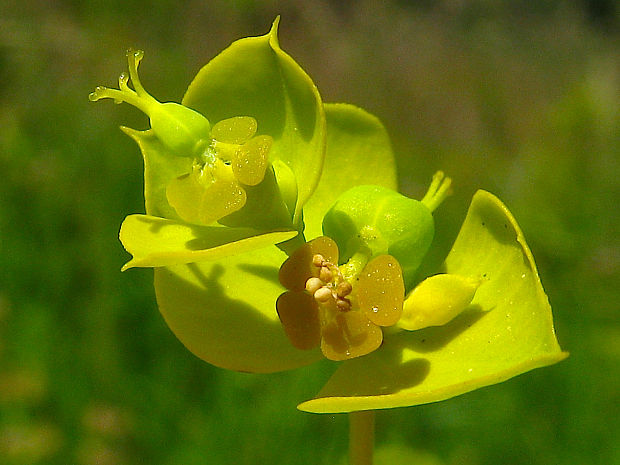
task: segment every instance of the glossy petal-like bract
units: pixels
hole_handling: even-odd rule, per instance
[[[133,259],[124,266],[123,270],[133,267],[157,267],[216,260],[283,242],[296,236],[298,231],[274,231],[265,233],[247,228],[230,228],[218,226],[199,226],[147,215],[130,215],[123,222],[119,236],[126,250],[133,255]]]
[[[309,240],[322,235],[321,224],[325,214],[341,194],[353,187],[362,184],[371,184],[392,189],[397,189],[396,166],[388,134],[382,124],[376,117],[357,107],[347,104],[325,104],[325,114],[327,122],[327,147],[324,166],[318,187],[304,208],[305,236]]]
[[[166,188],[173,180],[191,171],[192,167],[192,159],[176,156],[167,149],[155,135],[153,130],[141,131],[125,127],[120,128],[137,142],[143,155],[144,165],[144,191],[146,214],[153,216],[181,220],[176,211],[168,202],[166,194]]]
[[[317,186],[321,172],[325,141],[325,121],[322,102],[316,88],[309,77],[293,59],[280,48],[277,36],[278,18],[266,36],[245,38],[235,42],[201,69],[189,87],[183,99],[183,104],[198,111],[211,121],[218,121],[240,115],[248,115],[257,120],[260,133],[270,135],[274,140],[269,154],[271,160],[281,159],[292,171],[296,177],[298,190],[293,217],[296,225],[301,218],[301,210]]]
[[[364,357],[344,362],[315,398],[300,404],[299,409],[309,412],[330,413],[409,406],[443,400],[485,386],[501,382],[526,371],[558,362],[567,356],[560,348],[555,337],[550,306],[540,282],[533,258],[520,229],[507,208],[494,195],[479,190],[474,197],[463,226],[445,262],[445,272],[487,281],[477,291],[469,309],[446,325],[411,332],[403,331],[387,336],[381,348]]]
[[[256,372],[273,372],[302,366],[320,358],[320,351],[302,351],[293,347],[283,331],[276,311],[275,302],[284,289],[278,281],[278,269],[287,256],[274,245],[253,251],[243,251],[222,260],[155,269],[155,289],[160,309],[172,331],[193,353],[211,364],[233,370]],[[205,66],[190,85],[182,102],[215,122],[238,116],[250,116],[257,121],[259,134],[269,135],[273,140],[269,152],[270,162],[285,164],[287,168],[275,170],[282,174],[288,169],[294,174],[298,191],[287,223],[283,220],[274,225],[277,229],[292,227],[295,216],[300,217],[302,207],[317,185],[323,163],[325,144],[325,121],[322,102],[314,85],[308,76],[277,44],[277,19],[270,33],[264,36],[242,39],[234,43]],[[248,201],[244,208],[221,220],[222,224],[250,226],[256,229],[273,231],[270,222],[279,217],[271,212],[277,187],[272,169],[258,186],[246,186]],[[162,197],[157,175],[147,169],[144,177],[152,180],[147,191],[147,212]],[[153,147],[151,139],[146,134],[139,139],[147,149]],[[253,133],[250,127],[242,139]],[[244,163],[243,159],[232,162]]]
[[[293,347],[284,332],[276,311],[275,302],[284,289],[278,281],[279,267],[287,257],[275,245],[211,262],[204,262],[155,269],[155,288],[159,308],[168,325],[186,347],[200,358],[216,366],[237,371],[265,373],[296,368],[319,360],[322,356],[319,350],[304,351]]]

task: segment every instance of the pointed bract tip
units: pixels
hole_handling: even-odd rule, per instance
[[[125,126],[119,126],[120,130],[127,135],[136,141],[138,141],[143,132],[147,132],[145,131],[141,131]]]
[[[134,260],[133,257],[131,260],[126,263],[122,266],[120,271],[123,272],[127,271],[128,269],[133,268],[135,267],[134,262],[133,264]]]
[[[272,26],[268,35],[269,35],[269,39],[273,46],[279,47],[278,34],[278,30],[281,16],[279,14],[274,20],[272,24]]]

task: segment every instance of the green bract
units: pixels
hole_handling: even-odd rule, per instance
[[[526,371],[561,361],[568,355],[561,351],[555,337],[550,306],[542,288],[533,258],[520,229],[509,211],[497,198],[485,191],[479,191],[474,197],[463,226],[445,262],[444,271],[473,279],[483,278],[485,282],[480,286],[467,310],[448,324],[415,331],[404,331],[391,334],[380,349],[364,357],[343,363],[315,399],[302,403],[298,408],[311,412],[341,412],[415,405],[443,400],[484,386],[501,382]]]
[[[175,132],[174,125],[162,130],[148,111],[154,128],[144,131],[123,128],[139,145],[144,157],[146,215],[131,215],[121,229],[121,241],[135,258],[125,266],[155,266],[155,285],[159,306],[170,327],[185,345],[203,359],[218,366],[245,371],[276,371],[298,366],[316,359],[317,355],[300,352],[291,347],[282,331],[273,305],[281,290],[276,274],[286,255],[274,245],[297,235],[302,227],[301,210],[318,183],[325,151],[325,119],[323,106],[314,84],[304,72],[277,44],[277,19],[268,35],[238,40],[203,68],[191,84],[176,114],[187,111],[213,123],[213,129],[197,138],[208,142],[195,144],[186,131]],[[231,151],[230,146],[247,140],[255,131],[269,138],[268,163],[262,181],[255,183],[252,178],[256,169],[244,171],[248,154],[265,153],[266,140],[250,141]],[[232,124],[230,118],[251,117],[257,124]],[[121,99],[117,93],[106,94],[100,87],[92,98],[109,97]],[[121,77],[121,89],[129,95],[126,77]],[[235,193],[246,197],[244,202],[233,203]],[[176,133],[185,144],[171,143]],[[242,208],[228,208],[234,203]]]
[[[193,353],[210,363],[228,369],[252,372],[271,372],[303,366],[323,357],[344,361],[316,398],[298,407],[313,412],[342,412],[411,405],[445,399],[565,358],[555,339],[550,308],[539,280],[534,261],[514,218],[499,200],[483,190],[475,195],[465,222],[441,272],[416,284],[414,275],[434,236],[433,211],[447,195],[451,182],[438,171],[422,201],[406,198],[397,192],[395,164],[387,133],[376,117],[348,104],[323,104],[311,78],[278,46],[277,19],[268,35],[238,40],[204,67],[190,85],[181,104],[161,104],[144,92],[136,76],[141,54],[130,54],[129,63],[134,92],[123,75],[117,91],[98,87],[91,99],[108,97],[134,104],[150,116],[151,130],[122,129],[137,141],[144,157],[146,215],[129,215],[122,225],[120,239],[133,258],[125,267],[155,267],[155,289],[159,307],[170,328]]]
[[[286,204],[292,206],[293,224],[299,224],[303,207],[317,186],[323,164],[323,155],[325,147],[325,115],[318,92],[311,80],[293,59],[281,50],[277,36],[278,19],[276,19],[269,34],[261,37],[243,39],[236,42],[216,57],[201,70],[190,85],[183,99],[183,104],[197,110],[211,121],[218,121],[238,115],[248,115],[256,119],[263,134],[269,134],[274,139],[269,158],[283,162],[276,169],[276,177],[289,177],[292,171],[297,185],[295,198],[286,197]]]

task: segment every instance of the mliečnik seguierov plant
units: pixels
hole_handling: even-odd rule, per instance
[[[135,106],[150,116],[150,130],[121,129],[138,142],[144,158],[146,214],[128,215],[121,228],[120,240],[133,257],[124,267],[153,267],[158,306],[172,331],[195,355],[219,367],[247,372],[273,372],[303,366],[324,357],[338,362],[333,376],[315,398],[301,403],[298,408],[310,412],[357,412],[438,401],[505,380],[526,371],[565,359],[554,335],[551,311],[523,234],[508,209],[492,193],[477,191],[455,243],[437,274],[421,279],[416,272],[434,237],[433,213],[450,191],[450,179],[438,172],[421,202],[398,194],[394,158],[385,129],[375,117],[356,107],[344,104],[324,104],[310,77],[278,46],[277,19],[268,35],[238,40],[207,64],[192,81],[181,103],[160,103],[143,88],[137,75],[142,51],[127,52],[129,73],[119,77],[119,89],[97,87],[90,100],[108,98]]]

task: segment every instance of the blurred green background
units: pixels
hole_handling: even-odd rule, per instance
[[[334,368],[328,363],[275,375],[249,375],[222,371],[196,359],[170,333],[156,309],[149,270],[118,271],[128,257],[115,237],[124,215],[143,211],[141,158],[137,146],[117,129],[120,124],[143,129],[147,118],[127,105],[91,104],[86,96],[97,85],[114,85],[125,65],[124,50],[132,46],[147,51],[140,72],[146,87],[161,100],[180,100],[188,83],[203,64],[237,38],[267,33],[275,14],[282,14],[280,42],[314,79],[325,100],[359,104],[383,119],[394,141],[403,193],[421,197],[434,170],[442,169],[454,178],[455,193],[437,212],[436,246],[426,266],[430,270],[448,251],[476,188],[488,189],[502,198],[518,219],[534,253],[554,310],[558,339],[572,357],[557,365],[438,404],[377,412],[377,455],[389,464],[620,464],[620,327],[618,323],[620,276],[620,219],[620,3],[616,1],[499,0],[387,1],[259,1],[3,0],[0,15],[0,465],[71,464],[336,464],[347,454],[346,416],[301,414],[294,406],[315,394]]]

